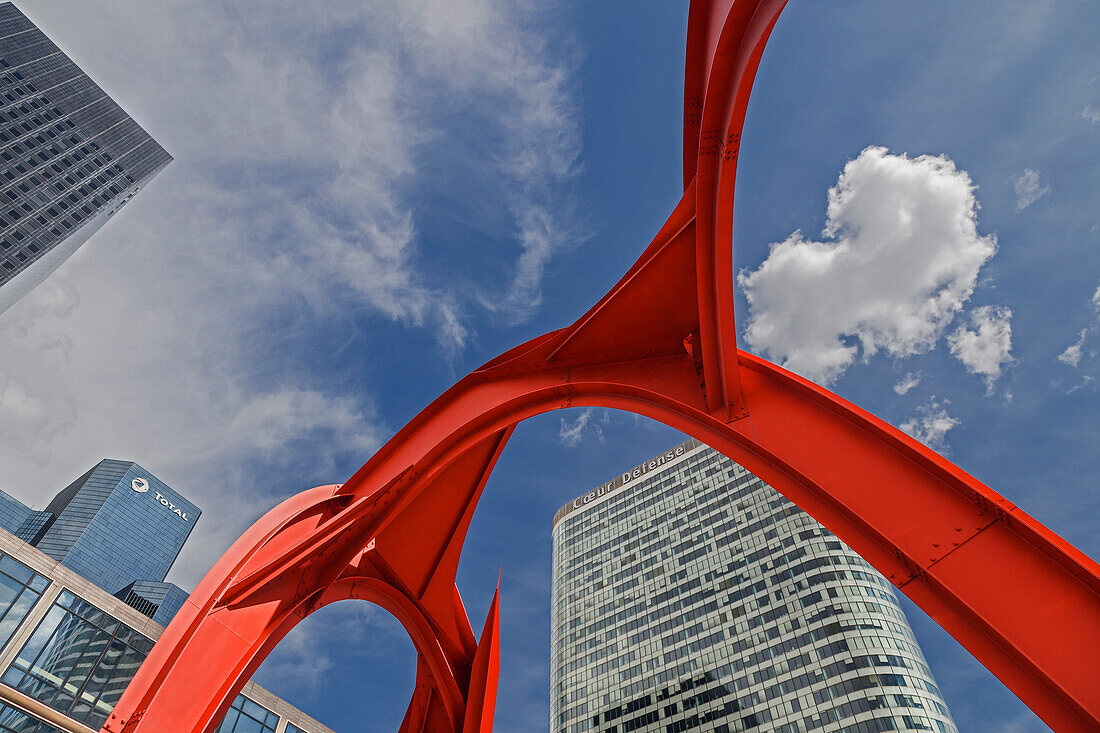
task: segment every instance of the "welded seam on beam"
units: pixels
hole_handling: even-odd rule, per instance
[[[904,582],[895,586],[900,590],[913,581],[926,575],[930,575],[933,568],[948,557],[964,547],[981,534],[999,522],[1010,528],[1006,523],[1002,522],[1002,518],[998,516],[994,516],[989,523],[982,527],[978,528],[956,545],[952,543],[952,548],[926,565],[909,560],[915,566],[914,575]]]

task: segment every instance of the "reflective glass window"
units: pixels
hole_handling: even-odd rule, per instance
[[[49,580],[33,571],[29,568],[6,554],[0,553],[0,649],[7,644],[18,627],[23,621],[44,590],[49,584]]]
[[[237,696],[222,723],[217,729],[216,733],[275,733],[279,719],[277,715],[256,703],[242,694]],[[293,727],[288,727],[288,731],[300,730]]]
[[[153,642],[94,606],[66,591],[61,594],[3,676],[2,681],[35,699],[93,728],[101,726],[152,647]]]
[[[0,702],[0,733],[63,733],[59,728],[38,719],[22,711]]]

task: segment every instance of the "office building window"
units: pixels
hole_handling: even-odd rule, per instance
[[[279,719],[278,715],[264,708],[243,695],[238,695],[216,733],[275,733]]]
[[[43,620],[3,676],[2,681],[35,699],[93,728],[101,726],[152,647],[153,642],[99,609],[67,592],[62,592]]]
[[[60,729],[13,707],[0,703],[0,733],[64,733]]]
[[[285,729],[285,733],[307,733],[305,730],[300,728],[294,724],[288,722]]]
[[[0,554],[0,647],[5,646],[49,584],[49,580],[5,554]]]

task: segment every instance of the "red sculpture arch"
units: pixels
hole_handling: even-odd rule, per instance
[[[936,620],[1055,730],[1100,731],[1100,566],[979,481],[896,429],[822,388],[737,348],[733,317],[732,209],[737,153],[751,86],[765,44],[786,0],[693,0],[690,6],[685,87],[684,196],[656,237],[618,284],[576,323],[512,349],[465,377],[420,413],[343,485],[314,488],[281,503],[246,532],[210,571],[164,633],[102,729],[110,733],[209,732],[272,647],[307,614],[336,599],[363,598],[385,606],[403,623],[418,650],[417,685],[400,731],[491,731],[499,660],[498,604],[495,598],[479,641],[475,638],[454,582],[459,556],[475,504],[515,424],[531,415],[575,405],[624,409],[659,420],[710,444],[767,481],[853,547]]]

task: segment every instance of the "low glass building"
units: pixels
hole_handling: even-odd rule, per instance
[[[0,733],[93,733],[100,729],[164,628],[142,613],[8,532],[0,530]],[[289,704],[250,682],[236,699],[217,730],[221,733],[333,733],[330,729]]]
[[[958,733],[890,583],[840,540],[768,485],[719,453],[692,439],[565,504],[553,519],[550,733],[619,732],[742,731],[876,733],[883,730]]]

